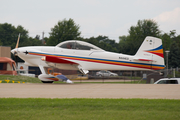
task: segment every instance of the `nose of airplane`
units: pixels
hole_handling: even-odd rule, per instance
[[[12,55],[13,54],[17,53],[17,48],[13,49],[11,51]]]

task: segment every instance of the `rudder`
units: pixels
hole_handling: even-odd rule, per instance
[[[163,51],[162,40],[158,38],[147,36],[140,47],[137,52],[134,56],[134,60],[142,61],[146,61],[151,62],[152,66],[152,69],[156,70],[160,69],[164,69],[164,58]]]

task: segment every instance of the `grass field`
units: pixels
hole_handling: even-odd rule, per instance
[[[0,83],[7,83],[7,80],[9,80],[8,83],[14,83],[12,82],[17,83],[43,83],[37,78],[30,77],[24,76],[20,76],[4,75],[0,75]],[[99,84],[104,83],[111,83],[124,84],[122,83],[131,84],[144,84],[147,82],[143,80],[141,81],[129,81],[125,80],[120,82],[118,81],[108,82],[110,81],[98,79],[99,82],[88,82],[88,80],[83,80],[85,81],[81,80],[76,80],[76,82],[72,81],[75,83],[101,83]],[[55,81],[54,84],[59,83],[65,83],[60,81]]]
[[[24,76],[20,76],[6,75],[0,75],[0,79],[1,83],[6,83],[8,82],[4,80],[10,80],[9,83],[12,83],[14,80],[14,83],[19,83],[17,82],[24,83],[22,82],[27,83],[43,83],[37,78],[30,77]]]
[[[180,100],[157,99],[73,99],[57,99],[29,98],[25,99],[15,98],[0,98],[0,120],[68,120],[66,119],[75,120],[131,120],[176,120],[180,119]]]

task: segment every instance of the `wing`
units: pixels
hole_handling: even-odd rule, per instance
[[[88,70],[84,70],[81,66],[81,65],[78,64],[78,63],[63,59],[64,58],[51,56],[46,56],[40,59],[44,61],[45,61],[49,66],[54,67],[61,69],[70,70],[78,70],[82,72],[83,74],[87,74],[89,71]]]

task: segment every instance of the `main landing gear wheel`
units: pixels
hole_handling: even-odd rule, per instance
[[[55,81],[40,81],[43,83],[53,83]]]

